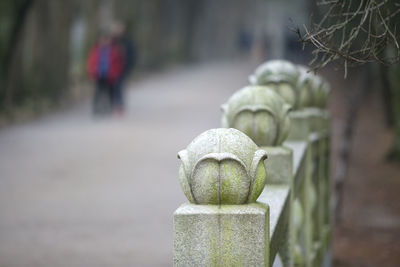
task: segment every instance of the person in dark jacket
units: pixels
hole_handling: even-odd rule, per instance
[[[116,112],[122,114],[124,110],[124,82],[131,72],[136,62],[136,50],[133,42],[131,38],[127,35],[126,30],[126,26],[121,22],[117,22],[113,25],[113,29],[112,33],[113,37],[113,41],[120,49],[122,56],[124,64],[122,68],[122,73],[116,83],[113,94],[113,105]]]
[[[95,115],[107,113],[111,107],[113,107],[113,102],[115,88],[120,79],[123,74],[123,69],[125,64],[120,47],[112,41],[111,37],[106,35],[102,35],[97,43],[92,48],[90,51],[87,63],[87,69],[90,77],[96,84],[96,88],[93,101],[93,112]]]

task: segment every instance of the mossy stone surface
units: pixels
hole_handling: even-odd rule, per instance
[[[269,262],[269,207],[261,203],[256,203],[241,205],[198,205],[189,203],[183,205],[174,212],[174,266],[194,266],[198,267],[205,266],[268,266]]]
[[[321,76],[316,74],[308,68],[304,66],[298,65],[299,73],[299,77],[297,81],[297,89],[299,93],[298,105],[295,107],[298,109],[309,107],[313,107],[321,109],[325,109],[327,104],[328,99],[330,92],[330,87],[328,82]]]
[[[266,184],[284,184],[291,185],[293,178],[293,153],[291,149],[287,147],[281,146],[274,147],[261,147],[261,149],[265,150],[268,155],[268,161],[264,162],[267,170],[267,177]]]
[[[254,85],[265,85],[269,86],[274,90],[288,103],[296,110],[308,107],[326,108],[327,101],[329,96],[330,87],[327,81],[321,76],[314,73],[307,67],[300,65],[293,64],[292,62],[285,60],[270,60],[260,65],[249,78],[250,83]]]
[[[325,110],[317,108],[303,108],[305,109],[297,110],[293,111],[289,114],[291,122],[291,126],[289,134],[287,140],[307,140],[309,136],[312,132],[325,132],[329,131],[330,119],[328,112]]]
[[[255,202],[264,187],[266,176],[264,161],[267,157],[265,151],[260,149],[250,138],[241,132],[235,129],[226,129],[222,128],[209,130],[203,133],[196,138],[188,145],[187,149],[180,151],[178,155],[182,162],[179,172],[179,177],[182,188],[186,196],[191,203],[200,204],[243,204]]]
[[[235,128],[246,134],[259,146],[276,146],[281,144],[286,138],[288,134],[290,126],[290,120],[288,114],[291,108],[274,90],[267,86],[248,86],[238,91],[230,97],[226,104],[222,105],[223,117],[223,127],[230,127]]]
[[[289,61],[285,60],[270,60],[260,65],[249,78],[250,83],[254,85],[265,85],[270,86],[289,104],[294,108],[298,108],[298,93],[297,86],[298,80],[300,73],[298,67],[294,64]]]

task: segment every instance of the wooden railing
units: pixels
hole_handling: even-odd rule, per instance
[[[235,93],[223,107],[223,128],[231,127],[240,130],[216,129],[207,131],[194,140],[187,149],[178,153],[182,163],[180,171],[180,181],[185,194],[191,203],[182,205],[174,214],[174,266],[330,266],[331,240],[331,185],[329,177],[329,151],[330,143],[329,114],[324,108],[328,91],[326,83],[321,78],[306,72],[302,68],[283,61],[272,61],[260,66],[250,80],[254,84]],[[287,104],[291,104],[295,109],[291,110]]]

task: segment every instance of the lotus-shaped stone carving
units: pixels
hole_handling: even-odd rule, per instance
[[[278,93],[288,103],[293,107],[296,108],[298,107],[299,97],[297,87],[297,82],[299,75],[299,71],[296,65],[288,61],[284,60],[272,60],[266,62],[258,67],[253,74],[249,78],[250,83],[254,85],[268,85]]]
[[[257,145],[248,137],[244,134],[236,129],[227,129],[221,128],[208,130],[200,135],[191,142],[186,149],[179,152],[178,157],[182,162],[179,172],[180,183],[185,195],[191,203],[200,204],[213,204],[217,205],[226,204],[243,204],[255,202],[265,186],[266,173],[265,171],[264,160],[267,156],[265,151],[258,149]]]
[[[323,78],[320,76],[316,76],[315,81],[314,79],[313,93],[313,95],[314,93],[312,106],[320,108],[326,108],[330,92],[330,86],[328,82]]]
[[[318,79],[318,77],[307,68],[303,66],[299,65],[298,64],[299,76],[297,83],[297,87],[299,91],[298,107],[300,108],[304,107],[311,106],[313,105],[314,91],[316,79]]]
[[[306,67],[299,65],[298,67],[300,75],[299,76],[297,87],[299,91],[299,100],[298,107],[314,107],[323,108],[326,106],[330,90],[329,85],[322,77],[313,73]]]
[[[244,88],[232,95],[228,102],[221,107],[223,112],[222,123],[223,127],[237,129],[241,131],[251,138],[258,146],[276,146],[281,145],[288,135],[290,126],[290,119],[288,114],[291,109],[290,105],[285,102],[275,91],[268,86],[256,86],[252,85]]]

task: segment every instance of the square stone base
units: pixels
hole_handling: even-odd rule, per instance
[[[323,109],[313,108],[306,108],[294,111],[290,113],[291,125],[291,129],[288,136],[287,140],[306,140],[311,132],[319,132],[324,131],[322,132],[328,131],[329,127],[330,119],[327,111]]]
[[[281,146],[276,146],[274,147],[268,146],[259,147],[266,151],[268,157],[265,161],[265,164],[267,176],[266,184],[285,184],[289,185],[292,183],[293,171],[293,153],[291,149],[287,147]]]
[[[174,266],[268,266],[269,260],[269,207],[261,203],[255,203],[243,205],[206,205],[184,204],[175,211],[174,216]]]

